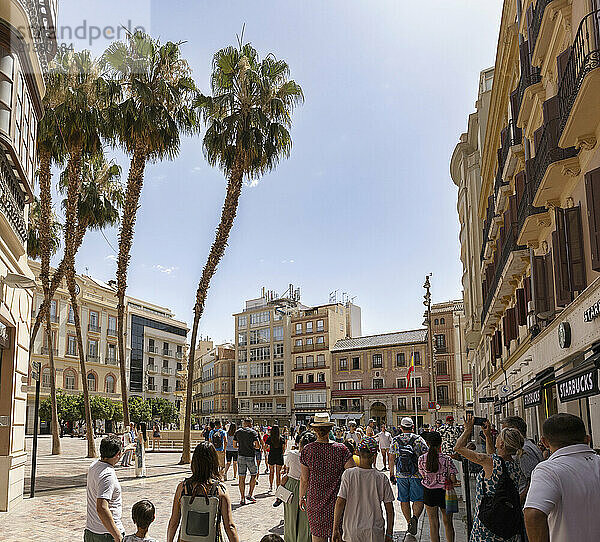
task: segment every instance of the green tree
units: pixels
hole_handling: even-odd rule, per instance
[[[122,403],[119,401],[112,401],[113,405],[113,416],[112,420],[117,423],[123,421],[123,410]]]
[[[93,395],[90,399],[90,406],[91,414],[95,429],[97,420],[112,420],[114,415],[114,407],[113,402],[109,399],[105,397],[97,395]]]
[[[151,407],[153,419],[158,419],[163,424],[168,424],[173,423],[178,419],[178,414],[174,404],[166,399],[157,397],[149,399]]]
[[[128,400],[128,405],[130,413],[130,420],[135,423],[146,422],[150,422],[152,418],[152,409],[150,403],[146,400],[140,397],[136,396],[131,396]]]
[[[228,47],[219,51],[214,55],[211,82],[212,96],[199,95],[196,103],[208,126],[203,142],[204,153],[209,163],[220,168],[228,180],[227,189],[220,222],[197,288],[187,375],[193,375],[199,321],[203,313],[210,282],[225,251],[237,210],[244,180],[256,180],[265,173],[275,168],[280,160],[290,154],[292,141],[289,131],[293,109],[304,100],[301,86],[289,78],[289,67],[285,61],[276,59],[273,54],[269,54],[261,61],[255,49],[249,44],[242,45],[241,39],[238,48]],[[194,380],[188,377],[187,384],[182,463],[190,463],[192,389]]]
[[[59,423],[72,422],[83,420],[83,399],[81,394],[66,394],[58,388],[56,397],[57,411],[57,418]],[[47,422],[51,422],[52,418],[52,405],[51,398],[49,397],[40,402],[40,409],[39,413],[40,419]]]
[[[127,274],[137,213],[147,162],[175,158],[180,150],[180,134],[190,134],[197,129],[196,115],[192,105],[196,90],[187,61],[181,57],[180,43],[168,42],[164,44],[142,32],[129,33],[127,40],[114,42],[105,52],[103,59],[115,81],[121,85],[125,98],[111,114],[116,136],[125,150],[131,157],[119,241],[119,250],[117,264],[117,333],[121,381],[126,383],[124,329],[125,296],[127,285]],[[127,386],[121,386],[125,425],[129,423],[130,416],[128,411]]]

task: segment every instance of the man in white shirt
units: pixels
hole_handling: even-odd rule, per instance
[[[385,424],[381,424],[381,430],[376,436],[383,460],[383,471],[387,470],[388,459],[390,446],[392,441],[392,437],[391,433],[387,431]]]
[[[575,415],[563,413],[552,416],[545,421],[542,428],[542,443],[553,453],[548,459],[538,464],[533,471],[525,505],[525,520],[529,542],[597,542],[600,538],[600,459],[589,446],[590,439],[587,435],[583,421]]]
[[[121,520],[122,514],[122,501],[121,488],[114,467],[121,457],[122,447],[120,438],[114,434],[103,438],[100,445],[100,460],[96,460],[89,468],[87,478],[87,514],[86,527],[84,533],[84,542],[107,542],[111,540],[115,542],[121,542],[124,535],[124,528]]]
[[[349,430],[345,435],[345,439],[347,440],[351,440],[357,445],[359,444],[361,439],[361,435],[356,431],[357,426],[356,422],[352,421],[351,420],[348,424]]]

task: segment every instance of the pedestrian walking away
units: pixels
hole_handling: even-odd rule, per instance
[[[429,432],[424,436],[429,448],[427,453],[419,457],[419,472],[422,476],[423,494],[423,500],[428,517],[431,542],[440,542],[439,527],[439,513],[441,513],[447,542],[455,542],[455,532],[453,524],[453,511],[447,510],[446,505],[446,491],[453,488],[457,483],[456,475],[457,470],[451,458],[441,452],[442,438],[438,432]]]
[[[142,477],[146,477],[146,445],[147,441],[146,424],[142,422],[138,424],[136,428],[135,447],[135,474],[136,478]]]
[[[383,471],[387,470],[388,464],[389,451],[391,444],[392,440],[392,436],[390,432],[386,428],[385,424],[381,424],[381,431],[375,436],[378,442],[379,448],[381,452],[383,464]]]
[[[360,458],[358,468],[352,468],[344,471],[342,477],[334,512],[334,542],[378,542],[389,541],[393,540],[394,514],[394,509],[393,505],[394,497],[390,483],[386,475],[373,467],[377,458],[378,450],[377,440],[371,436],[365,436],[357,448]],[[385,508],[386,516],[385,521],[382,512],[382,504]]]
[[[241,498],[240,502],[241,506],[246,504],[245,489],[245,481],[247,473],[250,472],[250,480],[247,500],[252,503],[256,502],[253,493],[257,482],[258,470],[256,459],[256,451],[260,446],[260,440],[258,434],[252,427],[253,422],[251,418],[246,418],[243,423],[243,427],[237,430],[234,436],[234,444],[238,450],[238,463],[239,489]]]
[[[517,459],[524,477],[523,484],[519,489],[520,492],[526,490],[529,485],[533,471],[537,465],[544,459],[541,451],[537,445],[527,438],[527,424],[520,416],[510,416],[501,421],[501,427],[511,427],[518,430],[522,434],[524,438],[523,452],[520,457],[512,459]]]
[[[534,469],[525,505],[525,518],[529,542],[597,542],[600,538],[600,457],[589,447],[590,437],[586,434],[585,425],[581,419],[571,414],[562,413],[549,417],[542,425],[542,442],[552,453],[547,460],[539,463]]]
[[[455,451],[469,460],[482,466],[482,471],[477,475],[475,515],[470,540],[472,542],[518,542],[520,537],[525,532],[521,510],[521,505],[526,493],[519,494],[518,488],[522,486],[524,477],[517,460],[513,460],[513,456],[521,457],[524,440],[522,434],[514,428],[504,428],[497,436],[495,448],[494,444],[491,425],[488,420],[483,427],[484,434],[486,438],[486,453],[479,453],[467,447],[474,425],[473,414],[468,414],[465,421],[464,430],[455,447]]]
[[[100,444],[100,459],[93,462],[88,471],[86,484],[87,504],[86,526],[84,533],[84,542],[107,542],[107,536],[112,536],[113,542],[121,542],[125,534],[122,522],[122,491],[114,467],[121,457],[122,447],[120,438],[114,434],[103,438]]]
[[[156,538],[149,537],[147,536],[150,526],[155,519],[155,506],[148,500],[142,500],[134,504],[132,508],[132,519],[137,528],[136,534],[127,535],[124,537],[123,542],[157,542]]]
[[[286,448],[286,441],[280,436],[279,427],[275,424],[271,429],[270,434],[266,440],[266,444],[269,448],[267,462],[269,466],[269,475],[270,489],[272,492],[274,476],[277,488],[281,483],[281,471],[284,464],[284,456]]]
[[[225,468],[225,449],[227,441],[227,433],[222,429],[220,420],[216,420],[214,423],[214,429],[211,430],[209,434],[209,440],[215,448],[219,461],[220,472],[222,473]]]
[[[411,417],[404,417],[401,421],[401,433],[393,439],[390,450],[394,460],[390,462],[390,481],[397,483],[398,499],[401,504],[401,510],[408,524],[408,532],[414,536],[418,529],[418,521],[424,509],[423,494],[423,488],[418,467],[418,458],[428,451],[428,446],[422,437],[414,433],[414,423]]]
[[[310,426],[317,436],[317,440],[305,446],[301,454],[302,469],[300,487],[300,494],[301,508],[307,511],[308,519],[313,542],[328,542],[333,534],[334,508],[344,470],[356,466],[350,452],[345,445],[329,441],[329,433],[334,424],[330,420],[329,413],[316,413]]]
[[[233,465],[233,478],[235,479],[237,476],[237,469],[238,451],[234,443],[234,436],[237,430],[237,426],[234,422],[230,422],[227,434],[226,459],[226,463],[224,472],[223,476],[225,481],[227,481],[228,472],[231,465]]]
[[[191,462],[191,476],[178,484],[173,502],[172,511],[167,530],[167,542],[174,542],[177,531],[180,531],[179,542],[195,542],[201,540],[205,542],[214,542],[222,540],[221,531],[222,522],[229,542],[240,542],[236,527],[233,518],[230,498],[225,487],[220,483],[220,473],[219,460],[213,444],[209,441],[205,441],[198,444],[194,451]]]

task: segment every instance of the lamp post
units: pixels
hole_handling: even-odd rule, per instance
[[[426,307],[425,320],[424,324],[427,326],[428,336],[428,346],[430,354],[429,370],[430,384],[430,401],[437,402],[437,392],[435,378],[435,371],[433,347],[431,312],[431,296],[430,289],[431,287],[429,278],[431,274],[426,275],[425,282],[423,286],[426,292],[425,294],[423,303]],[[434,421],[434,416],[432,413],[431,418],[432,425]]]

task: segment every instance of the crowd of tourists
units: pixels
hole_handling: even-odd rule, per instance
[[[467,415],[463,426],[455,425],[453,417],[417,432],[412,418],[405,417],[397,430],[370,420],[363,428],[352,422],[345,428],[336,427],[327,413],[318,413],[309,425],[288,428],[254,426],[252,419],[246,418],[240,427],[215,421],[203,428],[205,440],[196,446],[191,463],[191,475],[176,486],[166,542],[211,542],[223,539],[222,530],[230,542],[240,541],[232,510],[232,498],[224,484],[231,468],[238,478],[239,506],[253,505],[263,459],[274,508],[283,505],[284,542],[387,542],[393,540],[395,498],[408,525],[407,536],[416,536],[421,516],[426,512],[431,542],[439,542],[442,524],[447,542],[457,539],[452,518],[459,508],[455,488],[459,487],[461,460],[467,460],[471,471],[477,472],[474,516],[470,542],[596,542],[600,534],[600,459],[590,447],[583,420],[567,413],[550,416],[543,424],[541,441],[547,454],[528,438],[525,420],[515,415],[504,419],[498,432],[490,422]],[[130,513],[138,531],[126,535],[122,521],[121,488],[114,468],[120,460],[128,464],[128,451],[137,463],[145,437],[145,427],[131,427],[124,441],[112,434],[104,438],[100,446],[101,459],[90,465],[87,482],[87,522],[83,541],[154,542],[148,533],[156,514],[154,505],[148,499],[137,502]],[[478,452],[476,424],[480,424],[486,450]],[[268,533],[260,542],[281,542],[280,536]],[[380,454],[382,469],[376,466]]]

